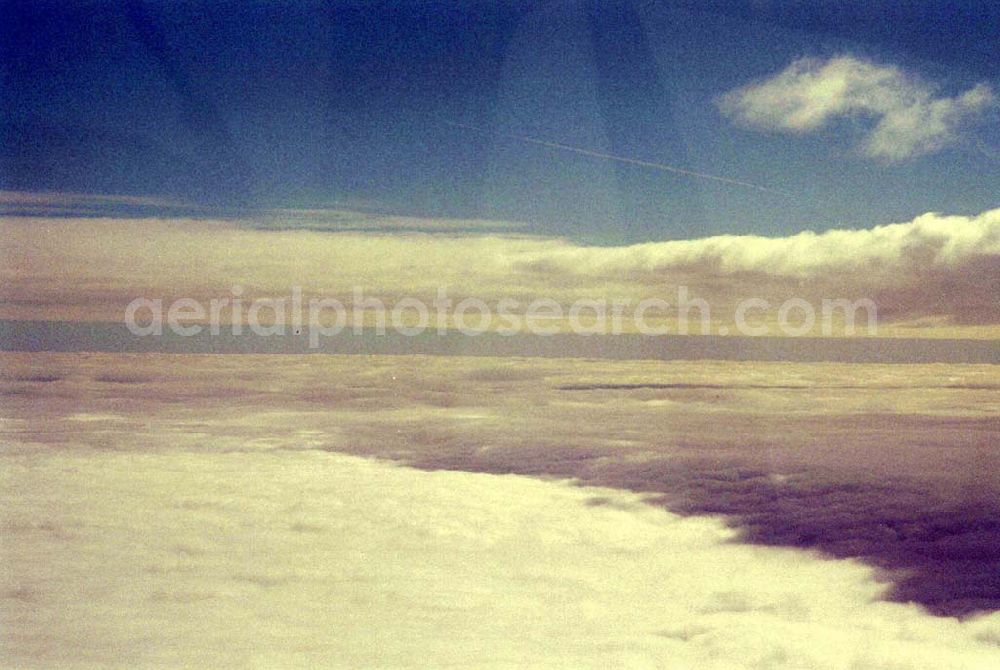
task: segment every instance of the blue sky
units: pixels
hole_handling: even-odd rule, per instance
[[[977,86],[1000,91],[1000,11],[990,3],[759,3],[570,2],[514,3],[3,3],[0,184],[7,189],[171,198],[236,214],[266,207],[333,207],[415,216],[522,220],[523,231],[604,244],[700,237],[722,233],[784,235],[803,229],[856,228],[909,219],[928,210],[971,215],[996,206],[1000,172],[1000,118],[993,104],[955,125],[946,142],[926,153],[889,160],[858,150],[881,117],[866,110],[830,115],[817,128],[801,129],[774,120],[750,122],[720,108],[720,96],[778,74],[803,57],[819,65],[839,56],[895,71],[937,100],[952,100]],[[779,194],[528,143],[514,135],[765,185]]]

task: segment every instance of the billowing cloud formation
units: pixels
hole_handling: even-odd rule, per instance
[[[862,151],[870,157],[892,162],[937,151],[956,142],[962,124],[996,103],[996,97],[990,85],[982,83],[954,97],[939,96],[931,86],[893,66],[884,66],[850,56],[843,56],[824,60],[808,58],[797,60],[781,72],[769,78],[727,93],[718,103],[725,114],[746,125],[769,130],[803,133],[819,129],[835,118],[850,115],[868,115],[878,120],[862,144]]]
[[[1000,213],[999,209],[986,212],[977,217],[949,216],[928,213],[908,222],[860,230],[832,230],[821,233],[806,231],[789,237],[775,238],[752,236],[726,235],[700,239],[643,244],[619,248],[569,247],[541,252],[530,263],[568,273],[639,276],[660,274],[672,270],[700,269],[717,276],[754,273],[784,278],[807,279],[844,275],[862,271],[885,277],[911,274],[925,268],[954,269],[979,255],[1000,256]]]
[[[863,230],[832,230],[821,233],[808,231],[782,238],[725,235],[701,239],[644,244],[612,249],[563,246],[519,261],[522,267],[552,274],[602,277],[609,280],[624,276],[645,284],[684,278],[697,286],[724,288],[731,293],[743,290],[765,296],[793,289],[803,295],[863,295],[878,300],[885,316],[947,314],[965,322],[1000,322],[1000,308],[995,297],[1000,289],[1000,210],[992,210],[975,217],[924,214],[907,223],[885,225]]]
[[[614,247],[584,247],[562,239],[478,234],[439,234],[337,233],[306,230],[253,230],[230,221],[180,220],[11,219],[0,224],[3,242],[0,251],[0,296],[6,309],[37,310],[27,318],[49,318],[46,310],[75,309],[85,317],[88,309],[111,305],[119,321],[123,305],[136,297],[201,298],[226,295],[234,284],[243,285],[249,296],[286,296],[294,284],[308,292],[348,300],[355,286],[387,299],[411,296],[432,301],[439,287],[450,286],[452,297],[472,296],[492,301],[509,295],[523,301],[543,297],[566,303],[582,298],[667,298],[680,285],[724,312],[740,299],[872,299],[884,321],[944,320],[960,324],[1000,324],[1000,208],[974,216],[921,215],[912,221],[866,229],[800,233],[789,237],[725,236]]]

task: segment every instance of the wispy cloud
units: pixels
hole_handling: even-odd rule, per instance
[[[378,232],[406,231],[415,232],[441,232],[456,233],[463,232],[508,231],[525,227],[523,222],[484,219],[442,219],[362,212],[335,208],[278,208],[260,210],[251,218],[236,221],[239,225],[266,230],[305,230],[339,232],[363,231]]]
[[[396,214],[380,203],[353,199],[304,208],[254,207],[231,208],[207,206],[166,198],[108,194],[91,194],[51,191],[36,192],[28,191],[0,190],[0,215],[12,217],[78,217],[82,219],[100,219],[104,218],[153,221],[167,219],[191,218],[204,221],[209,219],[240,227],[267,230],[306,230],[336,232],[364,231],[369,232],[459,232],[511,231],[525,227],[523,222],[479,219],[426,218]]]
[[[819,129],[838,117],[860,115],[876,119],[859,147],[866,156],[887,162],[895,162],[938,151],[957,142],[966,123],[997,104],[996,94],[988,84],[981,83],[954,97],[939,95],[934,87],[897,67],[877,64],[851,56],[842,56],[826,60],[803,58],[792,63],[782,72],[725,94],[717,101],[722,112],[739,123],[760,129],[804,134]]]
[[[0,214],[9,215],[60,215],[83,216],[108,214],[123,210],[133,211],[137,209],[152,210],[197,209],[193,204],[169,198],[113,194],[94,194],[58,191],[30,191],[0,190]]]

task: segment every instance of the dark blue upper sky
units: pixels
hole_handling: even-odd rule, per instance
[[[3,3],[0,180],[3,188],[172,197],[233,212],[279,206],[341,206],[419,215],[511,219],[527,222],[529,231],[608,243],[736,233],[784,234],[805,228],[856,227],[909,219],[922,212],[976,213],[998,205],[1000,121],[994,111],[967,136],[942,151],[887,165],[856,153],[858,119],[847,119],[817,132],[800,135],[758,131],[732,123],[714,103],[722,93],[779,71],[801,56],[825,58],[843,54],[897,66],[952,96],[983,82],[1000,90],[1000,9],[992,2],[865,3],[691,2],[388,3],[68,2]],[[781,194],[689,177],[518,141],[513,134],[770,186]]]

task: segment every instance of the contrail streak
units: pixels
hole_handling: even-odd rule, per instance
[[[481,133],[494,134],[519,141],[549,148],[573,152],[582,155],[606,159],[628,164],[651,168],[682,175],[750,188],[766,192],[785,195],[782,191],[745,181],[688,170],[665,164],[609,154],[554,142],[525,136],[507,133],[494,133],[478,127],[467,124],[449,121],[443,122],[448,125]]]

